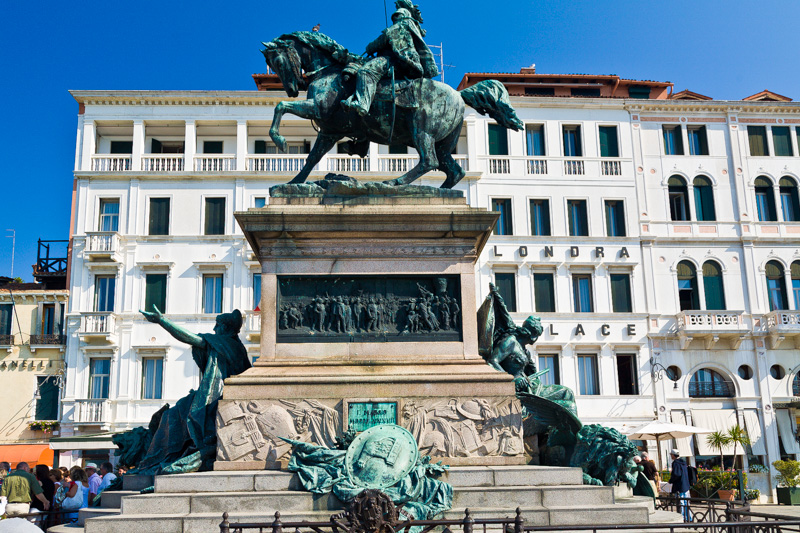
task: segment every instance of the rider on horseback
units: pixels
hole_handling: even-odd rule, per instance
[[[363,64],[357,71],[357,80],[355,93],[342,102],[342,106],[355,111],[362,116],[366,116],[369,112],[376,90],[378,82],[394,68],[394,77],[400,79],[433,78],[439,74],[433,55],[423,39],[425,32],[421,28],[422,18],[418,8],[408,0],[396,0],[397,9],[392,16],[393,25],[385,29],[377,39],[367,45],[365,54],[378,56]]]

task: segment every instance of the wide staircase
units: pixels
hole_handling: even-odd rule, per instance
[[[155,477],[155,493],[141,495],[136,491],[149,482],[147,478],[128,477],[124,478],[124,491],[102,494],[102,507],[80,510],[79,526],[58,526],[48,529],[52,533],[75,533],[82,530],[88,533],[209,533],[218,531],[223,512],[228,512],[230,522],[273,522],[275,511],[280,511],[281,521],[328,521],[330,515],[342,509],[342,503],[333,495],[318,495],[303,491],[295,475],[287,472],[269,471],[244,471],[240,472],[213,472],[160,476]],[[467,507],[474,518],[492,518],[513,517],[517,507],[521,508],[526,525],[554,526],[663,523],[681,521],[678,514],[654,510],[652,498],[631,497],[621,488],[582,485],[582,471],[577,468],[522,466],[452,467],[442,478],[454,486],[453,506],[444,518],[461,519]]]

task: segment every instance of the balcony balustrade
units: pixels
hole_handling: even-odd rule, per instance
[[[585,165],[583,160],[573,160],[563,160],[564,168],[564,174],[569,176],[574,175],[585,175]]]
[[[258,155],[248,155],[246,159],[246,168],[248,171],[265,172],[278,172],[297,173],[302,169],[306,162],[306,154],[299,155],[291,154],[260,154]]]
[[[86,312],[81,314],[78,334],[81,339],[85,341],[98,340],[105,340],[112,343],[116,338],[115,323],[115,315],[110,312]]]
[[[141,160],[142,170],[150,172],[175,172],[184,170],[184,154],[143,154]]]
[[[249,311],[245,313],[244,322],[244,329],[247,340],[256,342],[260,340],[261,334],[261,316],[260,311]]]
[[[65,345],[65,336],[61,334],[36,334],[30,336],[30,344],[33,345],[45,346],[52,345]]]
[[[676,317],[677,327],[677,333],[681,340],[683,348],[686,348],[691,341],[696,338],[704,339],[705,349],[710,349],[721,338],[729,338],[731,349],[738,349],[741,342],[752,329],[745,323],[743,311],[711,310],[693,310],[679,313]]]
[[[710,398],[733,397],[735,394],[735,389],[732,382],[726,381],[689,381],[689,396],[692,398]]]
[[[327,171],[332,172],[370,172],[370,162],[369,158],[361,158],[356,156],[340,155],[329,155],[327,158]]]
[[[74,423],[79,424],[84,424],[101,425],[110,422],[110,414],[109,401],[105,399],[81,399],[75,400],[74,419]]]
[[[768,333],[767,339],[771,349],[775,349],[783,341],[788,338],[792,338],[795,344],[795,348],[800,348],[800,310],[777,310],[766,315],[765,322]]]
[[[117,232],[86,232],[86,244],[84,250],[85,256],[91,261],[101,260],[112,261],[119,261],[119,236]]]
[[[601,160],[601,174],[605,176],[622,176],[622,165],[621,161],[615,160]]]
[[[108,172],[121,172],[131,170],[131,155],[107,154],[92,155],[91,168],[92,171]]]
[[[527,174],[532,175],[547,175],[547,160],[543,159],[527,159]]]
[[[487,159],[487,172],[490,174],[511,174],[511,162],[509,158],[501,158],[491,157]]]
[[[0,346],[12,346],[14,343],[14,335],[12,334],[0,334]]]
[[[194,159],[194,170],[200,172],[224,172],[236,170],[236,154],[203,154],[201,155],[196,155]]]

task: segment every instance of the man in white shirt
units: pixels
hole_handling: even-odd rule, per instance
[[[99,491],[99,487],[102,481],[101,477],[97,472],[97,465],[94,463],[87,463],[85,469],[86,472],[89,477],[88,479],[89,489],[89,502],[91,502]]]
[[[98,493],[100,493],[111,485],[111,483],[117,479],[117,476],[113,472],[113,465],[109,462],[103,462],[100,467],[100,473],[102,476],[102,481],[98,489]]]

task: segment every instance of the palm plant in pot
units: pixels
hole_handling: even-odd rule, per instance
[[[706,441],[709,446],[719,451],[720,457],[720,470],[718,476],[718,483],[717,498],[732,501],[734,497],[733,487],[731,483],[733,479],[732,476],[726,476],[724,470],[724,448],[730,444],[731,440],[728,432],[716,431],[706,436]]]
[[[800,462],[793,460],[784,461],[780,460],[772,463],[773,467],[777,470],[779,474],[777,478],[778,485],[777,490],[777,499],[779,504],[796,505],[800,505]]]

